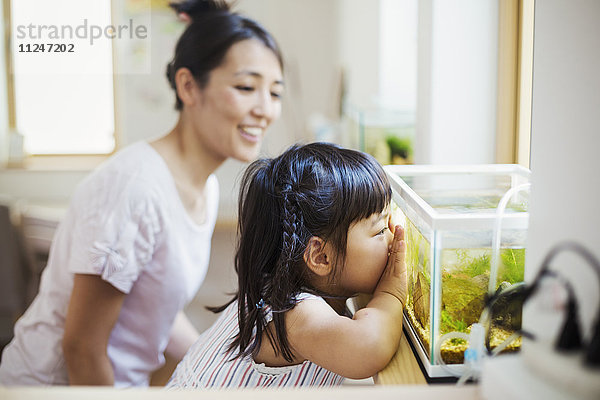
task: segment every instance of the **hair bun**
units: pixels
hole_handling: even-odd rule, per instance
[[[207,13],[219,11],[229,11],[230,7],[226,0],[184,0],[182,1],[169,3],[169,6],[178,14],[185,14],[193,21],[197,19],[200,16]]]

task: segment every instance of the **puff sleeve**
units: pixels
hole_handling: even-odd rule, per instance
[[[76,219],[71,229],[71,256],[68,263],[68,270],[72,273],[91,274],[98,275],[123,293],[128,293],[144,268],[149,264],[156,249],[159,235],[161,231],[160,202],[151,189],[138,182],[119,182],[115,185],[105,185],[101,184],[87,185],[75,198],[71,206]]]

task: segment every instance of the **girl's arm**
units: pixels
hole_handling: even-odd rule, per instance
[[[110,334],[116,322],[126,295],[96,275],[75,274],[74,283],[65,323],[65,329],[62,346],[68,373],[70,385],[114,385],[114,373],[106,351]]]
[[[198,331],[191,323],[183,311],[180,311],[175,318],[171,331],[168,345],[165,352],[172,358],[179,362],[194,342],[198,339],[199,335]]]
[[[307,359],[331,371],[349,378],[360,379],[372,376],[384,368],[395,354],[402,334],[402,314],[407,292],[407,278],[406,274],[404,232],[400,227],[396,227],[387,265],[371,300],[366,307],[356,312],[352,319],[340,316],[324,302],[313,300],[302,301],[292,310],[286,313],[286,326],[290,343],[298,360]]]

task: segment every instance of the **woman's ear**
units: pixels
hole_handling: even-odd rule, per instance
[[[332,272],[333,268],[331,255],[329,253],[329,246],[319,237],[314,236],[309,239],[307,247],[304,253],[304,261],[308,268],[314,273],[319,276],[327,276]]]
[[[177,93],[183,104],[192,105],[197,99],[197,90],[198,86],[196,81],[193,75],[189,69],[185,68],[181,68],[176,71],[175,77],[175,81]]]

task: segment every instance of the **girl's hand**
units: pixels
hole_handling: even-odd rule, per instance
[[[309,360],[329,370],[349,378],[358,379],[372,376],[385,367],[396,353],[402,334],[402,317],[407,291],[407,273],[405,263],[404,231],[400,225],[393,228],[394,236],[389,248],[388,261],[371,299],[365,307],[358,310],[351,319],[338,315],[326,302],[315,300],[302,301],[286,314],[286,325],[289,341],[298,360]]]
[[[406,245],[404,241],[404,230],[400,225],[396,225],[393,231],[394,235],[392,242],[389,247],[389,252],[388,261],[385,269],[375,290],[375,293],[380,292],[390,294],[398,299],[404,308],[407,296],[407,273],[405,260],[406,250]]]

